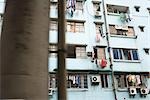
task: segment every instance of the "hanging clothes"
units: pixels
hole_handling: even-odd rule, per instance
[[[70,75],[69,76],[69,80],[73,80],[72,81],[74,80],[74,76]]]
[[[100,42],[101,35],[97,33],[96,34],[96,42]]]
[[[66,9],[67,7],[69,14],[70,12],[71,17],[72,17],[74,12],[76,8],[76,0],[68,0],[67,2],[67,6]]]
[[[102,59],[100,63],[100,65],[102,68],[106,67],[107,63],[108,62],[104,59]]]
[[[78,84],[76,85],[80,84],[80,76],[77,75],[75,78],[75,84]]]
[[[76,82],[76,76],[73,76],[73,84],[77,83]]]
[[[136,84],[138,87],[141,83],[140,75],[136,75]]]

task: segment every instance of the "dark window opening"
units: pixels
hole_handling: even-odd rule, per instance
[[[133,60],[139,60],[138,53],[137,55],[137,50],[132,50]]]
[[[109,87],[108,84],[108,75],[106,74],[102,74],[100,75],[101,79],[101,84],[102,88],[108,88]]]
[[[67,48],[67,58],[76,58],[75,49],[75,45],[68,45]]]

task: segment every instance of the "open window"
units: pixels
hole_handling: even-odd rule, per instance
[[[148,83],[147,85],[147,80],[148,74],[141,73],[143,74],[139,73],[115,73],[115,79],[117,84],[117,88],[120,89],[125,89],[131,87],[140,88],[147,87]]]
[[[101,9],[100,6],[101,2],[99,1],[93,1],[95,0],[91,1],[93,2],[93,8],[95,16],[96,17],[102,16],[100,14]]]
[[[94,58],[96,59],[100,59],[98,60],[102,59],[105,59],[105,48],[104,47],[100,47],[96,46],[95,48],[94,46]]]
[[[74,45],[68,44],[67,47],[67,58],[82,58],[82,59],[86,58],[86,46],[84,45]]]
[[[109,30],[111,35],[116,35],[129,36],[135,36],[134,28],[131,26],[123,25],[125,26],[121,25],[109,25]]]
[[[107,4],[107,12],[110,13],[119,14],[124,13],[128,13],[128,9],[129,11],[128,7],[124,6],[113,5]]]

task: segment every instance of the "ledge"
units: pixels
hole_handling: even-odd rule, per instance
[[[132,63],[141,63],[141,60],[119,60],[113,59],[114,62],[119,62]]]
[[[128,89],[126,88],[123,89],[119,88],[116,90],[119,92],[128,92]]]
[[[109,13],[109,12],[106,14],[116,16],[120,16],[120,14],[114,13]]]
[[[112,37],[125,38],[129,38],[136,39],[138,37],[136,36],[131,36],[119,35],[109,35]]]

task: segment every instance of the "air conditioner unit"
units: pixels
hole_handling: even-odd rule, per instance
[[[132,87],[131,88],[130,86],[129,91],[130,96],[134,96],[133,97],[137,94],[137,92],[136,88]]]
[[[96,75],[98,76],[94,75],[96,76],[92,76],[91,78],[91,82],[94,83],[99,83],[100,81],[100,76]]]
[[[149,92],[150,91],[146,88],[141,88],[140,90],[140,94],[144,96],[146,96]]]
[[[52,96],[53,94],[53,89],[51,88],[49,88],[48,93],[49,96]]]
[[[101,16],[99,11],[96,11],[95,14],[96,18],[97,17]]]

